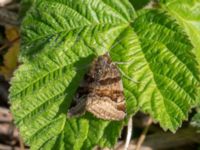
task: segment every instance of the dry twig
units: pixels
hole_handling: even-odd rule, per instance
[[[149,128],[152,123],[152,120],[149,116],[147,123],[147,124],[140,137],[139,138],[139,139],[136,146],[135,150],[140,150],[141,146],[144,141]]]
[[[23,140],[21,136],[19,136],[20,149],[21,150],[25,150],[25,148]]]

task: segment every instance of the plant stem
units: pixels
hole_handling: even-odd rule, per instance
[[[133,124],[132,126],[132,121],[133,121],[131,116],[128,122],[127,130],[127,134],[126,141],[124,148],[124,150],[128,150],[129,144],[131,140],[132,132]]]

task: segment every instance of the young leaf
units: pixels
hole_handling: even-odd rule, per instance
[[[192,43],[194,45],[196,54],[198,58],[199,63],[200,61],[200,21],[200,0],[195,0],[191,1],[185,0],[162,0],[163,4],[162,7],[166,9],[173,17],[175,17],[179,24],[182,25],[189,36]]]
[[[198,0],[191,1],[183,0],[162,0],[162,7],[166,10],[167,10],[170,15],[174,17],[177,21],[184,29],[189,37],[191,41],[194,46],[195,53],[197,57],[198,62],[200,63],[200,23],[200,1]],[[195,117],[193,118],[197,118],[199,117]],[[196,120],[198,119],[193,119]],[[196,116],[198,116],[197,114]],[[193,122],[195,122],[194,120]],[[199,98],[198,99],[199,101]]]
[[[27,143],[31,145],[31,149],[91,149],[96,145],[103,147],[107,146],[110,147],[114,145],[119,135],[124,122],[116,122],[104,121],[96,118],[88,112],[83,116],[76,118],[67,118],[66,114],[69,108],[74,95],[89,65],[94,58],[109,51],[113,61],[117,63],[122,75],[124,90],[126,99],[127,115],[131,115],[140,109],[148,113],[166,129],[174,131],[181,125],[181,120],[186,119],[190,107],[195,103],[196,97],[196,87],[198,83],[198,77],[197,64],[191,52],[193,48],[186,36],[175,22],[169,16],[162,12],[155,10],[151,10],[139,13],[137,19],[131,4],[126,0],[44,0],[42,1],[36,1],[29,12],[24,19],[22,26],[22,39],[20,59],[23,63],[15,74],[12,83],[10,98],[11,98],[12,110],[16,123],[20,129],[20,131]]]

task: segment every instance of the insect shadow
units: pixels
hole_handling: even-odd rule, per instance
[[[58,113],[57,114],[58,117],[61,114],[67,114],[68,110],[72,104],[73,100],[73,98],[81,82],[82,81],[85,74],[89,69],[89,65],[95,57],[95,54],[92,54],[86,57],[81,58],[75,63],[73,65],[76,71],[75,75],[66,88],[64,92],[65,94],[65,96],[63,102],[60,104]]]

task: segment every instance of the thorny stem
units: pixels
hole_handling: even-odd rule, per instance
[[[127,131],[126,142],[124,148],[124,150],[128,150],[129,144],[131,139],[132,133],[132,127],[133,129],[132,120],[133,122],[132,118],[131,116],[128,122]]]
[[[145,128],[140,136],[136,145],[136,146],[135,150],[140,150],[141,146],[144,141],[146,137],[146,135],[150,126],[152,123],[152,118],[149,117],[147,123],[147,124]]]

